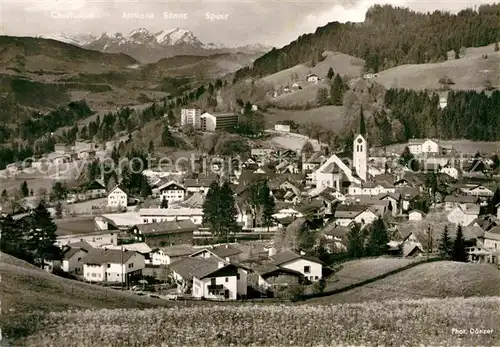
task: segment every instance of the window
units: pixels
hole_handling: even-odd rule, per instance
[[[304,266],[304,273],[310,273],[310,266]]]
[[[229,278],[227,276],[225,279],[226,284],[228,281],[229,283]]]
[[[211,278],[211,284],[212,286],[216,285],[216,278]]]
[[[314,279],[317,280],[318,280],[318,276],[314,276]]]
[[[96,277],[96,274],[94,273],[92,273],[92,277]]]
[[[107,268],[110,268],[111,266],[111,264],[107,264]]]
[[[240,274],[238,272],[237,276],[237,280],[240,280]]]
[[[134,266],[133,262],[132,264],[131,262],[129,265],[128,263],[128,268],[133,268]]]

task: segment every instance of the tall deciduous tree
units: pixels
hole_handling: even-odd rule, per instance
[[[212,234],[222,241],[227,242],[230,235],[238,231],[239,227],[236,221],[237,211],[234,196],[231,188],[228,182],[224,182],[221,187],[218,182],[214,181],[210,186],[203,205],[203,223],[209,227]]]

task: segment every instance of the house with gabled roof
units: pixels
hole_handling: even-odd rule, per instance
[[[86,255],[92,248],[90,244],[84,241],[72,243],[62,247],[62,258],[61,269],[65,272],[70,274],[81,275],[83,274],[83,259]]]
[[[92,199],[100,198],[105,196],[106,194],[106,185],[103,179],[97,179],[89,183],[86,187],[86,194],[87,198]]]
[[[85,281],[94,282],[109,282],[130,283],[135,280],[140,279],[142,275],[142,271],[145,267],[145,257],[138,252],[125,250],[92,248],[83,259],[83,274]]]
[[[247,271],[244,269],[232,263],[226,262],[215,257],[206,258],[198,257],[187,257],[171,263],[170,267],[173,279],[178,283],[178,292],[191,293],[193,297],[200,298],[226,300],[234,300],[247,295]]]
[[[154,249],[151,253],[151,261],[152,265],[169,265],[174,262],[180,259],[188,257],[197,250],[189,244],[180,244]]]
[[[477,196],[452,195],[448,195],[444,198],[445,208],[447,210],[451,210],[457,207],[461,204],[479,204],[480,200]]]
[[[480,211],[480,206],[475,204],[460,204],[450,211],[447,216],[447,220],[458,225],[468,226],[475,220],[478,218]]]
[[[129,196],[126,188],[120,185],[116,185],[108,194],[107,199],[107,206],[113,208],[120,208],[127,207],[128,203],[128,198]]]
[[[306,278],[312,282],[319,281],[322,277],[323,262],[316,258],[303,255],[294,252],[289,250],[285,250],[285,251],[278,253],[271,257],[271,264],[275,266],[289,270],[295,271],[302,274]]]
[[[171,203],[183,201],[185,198],[187,190],[185,186],[175,181],[170,181],[158,187],[158,191],[160,192],[160,201],[166,200],[169,204]]]
[[[137,242],[145,242],[149,246],[154,248],[157,247],[181,243],[188,243],[193,241],[193,233],[198,230],[198,226],[189,219],[184,219],[182,220],[178,220],[139,224],[134,226],[130,230],[130,234],[133,235]]]
[[[197,250],[190,255],[192,257],[197,257],[201,258],[206,259],[213,257],[220,260],[227,262],[236,262],[240,259],[238,257],[242,252],[241,250],[228,244],[223,244],[225,245],[221,245],[213,247],[208,247]]]
[[[363,225],[372,223],[379,217],[373,210],[370,206],[357,204],[351,205],[339,204],[336,208],[333,217],[336,223],[341,226],[348,226],[354,223]]]

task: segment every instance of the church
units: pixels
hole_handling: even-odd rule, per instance
[[[317,169],[314,174],[317,189],[332,188],[343,194],[347,193],[348,189],[351,184],[361,184],[367,181],[369,175],[368,171],[369,149],[368,143],[366,139],[366,129],[363,115],[361,110],[360,124],[359,131],[353,142],[353,151],[352,158],[341,158],[335,153]]]

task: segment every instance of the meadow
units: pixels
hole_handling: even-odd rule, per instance
[[[250,305],[182,308],[178,309],[164,308],[140,310],[89,310],[50,314],[44,323],[46,328],[22,342],[24,346],[46,347],[51,346],[82,347],[99,345],[103,347],[134,346],[346,346],[416,346],[420,345],[487,346],[497,345],[500,341],[500,297],[482,298],[425,299],[419,300],[371,302],[355,304],[317,306],[313,305],[290,306],[280,305],[260,306]],[[489,329],[490,333],[480,334],[469,334],[470,328]],[[466,334],[454,334],[453,329],[466,329]]]

